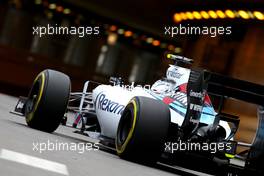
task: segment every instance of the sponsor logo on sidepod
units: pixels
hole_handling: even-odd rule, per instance
[[[125,107],[125,106],[111,100],[107,98],[105,94],[99,94],[97,98],[98,99],[98,103],[97,108],[104,111],[113,113],[119,115],[121,115]]]

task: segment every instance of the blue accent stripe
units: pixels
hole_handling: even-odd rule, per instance
[[[213,108],[214,107],[206,106],[207,107],[203,107],[203,112],[202,110],[200,122],[208,124],[212,124],[214,122],[214,118],[216,114]],[[185,106],[176,101],[173,101],[173,102],[169,104],[169,107],[182,116],[185,117],[186,112],[187,110]],[[150,91],[148,91],[148,93],[158,100],[163,101],[163,97],[155,94]]]

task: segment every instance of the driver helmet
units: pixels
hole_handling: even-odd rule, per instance
[[[166,78],[162,78],[162,79],[157,81],[152,85],[151,90],[156,93],[161,94],[167,94],[171,93],[175,91],[177,86],[176,87],[176,82],[173,80]]]

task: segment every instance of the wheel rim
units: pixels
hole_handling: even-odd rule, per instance
[[[26,106],[26,114],[30,113],[34,111],[34,107],[37,101],[39,95],[40,87],[40,81],[38,80],[33,86],[28,97],[27,103]]]
[[[128,136],[128,135],[133,123],[133,115],[131,111],[132,110],[128,110],[124,112],[124,115],[122,120],[120,124],[120,127],[118,131],[118,142],[121,146],[124,143]]]
[[[123,155],[123,154],[127,149],[127,147],[133,138],[133,136],[136,124],[137,114],[137,104],[135,99],[132,99],[128,104],[125,109],[121,117],[118,128],[117,132],[116,143],[116,149],[119,156]]]
[[[26,120],[28,124],[31,121],[34,116],[35,112],[36,112],[38,107],[40,103],[41,98],[43,93],[45,80],[45,76],[43,72],[36,77],[36,78],[33,84],[33,86],[29,94],[25,109]]]

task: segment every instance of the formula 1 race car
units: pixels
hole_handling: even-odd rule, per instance
[[[173,60],[175,64],[169,66],[165,77],[155,82],[151,87],[130,85],[126,87],[121,78],[111,77],[109,86],[91,81],[84,82],[83,92],[71,92],[71,82],[68,76],[60,72],[52,70],[45,70],[38,75],[35,80],[27,98],[20,97],[14,112],[24,116],[29,127],[47,132],[54,132],[62,122],[66,125],[67,113],[74,112],[76,119],[72,126],[77,127],[80,122],[79,133],[89,135],[88,131],[100,134],[96,137],[101,140],[103,144],[113,146],[120,157],[129,160],[144,162],[153,162],[160,161],[185,165],[188,160],[188,166],[195,166],[195,170],[206,166],[207,171],[218,169],[222,175],[246,175],[253,172],[257,175],[263,175],[264,149],[264,113],[263,109],[264,99],[264,86],[223,76],[201,69],[190,69],[178,66],[178,63],[185,64],[190,64],[194,61],[188,58],[168,53],[165,58]],[[233,115],[222,113],[223,99],[232,98],[259,105],[259,124],[254,142],[249,144],[233,140],[239,126],[239,117]],[[218,110],[213,105],[211,97],[219,97]],[[236,150],[237,146],[249,147],[246,151],[239,154]],[[91,91],[88,91],[92,84],[94,85]]]

